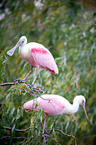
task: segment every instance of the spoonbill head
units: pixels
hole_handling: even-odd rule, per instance
[[[25,81],[26,78],[32,73],[33,67],[34,65],[37,69],[37,72],[33,81],[32,83],[33,85],[35,81],[39,72],[39,68],[42,68],[47,70],[54,74],[58,74],[58,68],[52,55],[48,49],[46,48],[41,44],[34,42],[27,43],[27,39],[26,36],[22,36],[17,43],[12,49],[7,52],[7,55],[12,56],[17,48],[19,47],[19,53],[22,58],[23,58],[30,64],[31,68],[30,72],[29,72],[23,80]]]
[[[73,105],[75,102],[78,102],[78,104],[83,105],[82,103],[84,102],[84,105],[86,101],[84,96],[83,95],[79,95],[75,97],[73,101]]]
[[[43,123],[43,132],[44,134],[45,123],[48,116],[48,115],[52,115],[67,114],[73,114],[78,111],[79,107],[79,105],[82,105],[84,109],[85,114],[88,121],[88,118],[85,107],[85,97],[81,95],[76,96],[73,101],[73,104],[70,104],[68,100],[61,96],[57,95],[49,94],[44,94],[46,95],[41,95],[43,96],[39,97],[36,99],[31,100],[25,103],[24,106],[25,111],[27,112],[32,110],[37,111],[41,109],[41,110],[44,109],[44,114],[45,112],[46,116]],[[36,106],[37,103],[37,108]]]
[[[12,56],[17,48],[27,44],[27,40],[26,36],[22,36],[19,40],[15,46],[16,47],[14,47],[6,53],[8,54],[6,55]]]

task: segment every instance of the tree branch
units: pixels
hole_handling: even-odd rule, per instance
[[[19,79],[15,79],[17,80],[12,81],[14,82],[2,83],[1,86],[14,85],[15,85],[19,84],[24,83],[29,86],[32,86],[26,82]]]
[[[24,132],[30,129],[31,127],[25,129],[24,130],[16,129],[14,130],[17,132]],[[4,127],[0,127],[1,129],[12,130],[12,128],[10,127],[2,126]]]
[[[19,79],[15,79],[17,80],[12,81],[14,82],[2,83],[1,86],[2,87],[10,85],[17,85],[22,83],[26,85],[28,88],[28,89],[31,93],[35,93],[35,91],[39,93],[39,91],[43,93],[46,92],[40,88],[33,88],[31,85],[24,81]],[[28,91],[26,89],[23,90]]]
[[[63,135],[74,138],[75,142],[75,145],[78,145],[76,144],[76,140],[77,140],[75,136],[64,133],[63,131],[58,129],[54,129],[54,130],[62,133]]]
[[[13,85],[15,85],[15,83],[13,82],[9,83],[2,83],[1,86]]]
[[[25,137],[16,137],[8,136],[5,136],[1,137],[1,139],[10,138],[12,137],[14,139],[28,139]]]
[[[57,131],[62,133],[63,135],[74,138],[75,142],[75,145],[77,145],[76,140],[77,140],[75,136],[64,133],[63,131],[58,129],[54,129],[54,131]],[[27,128],[22,130],[18,129],[15,129],[16,132],[25,132],[30,129],[32,128],[30,127]],[[1,129],[12,130],[12,128],[10,127],[2,126],[4,127],[0,127]],[[42,137],[46,137],[44,136],[48,137],[52,137],[50,135],[46,134],[42,135]],[[4,136],[0,139],[8,138],[6,137],[10,137],[12,136]],[[12,137],[14,138],[26,138],[24,137]],[[56,139],[55,140],[57,143]],[[36,127],[36,129],[37,129],[37,128]]]

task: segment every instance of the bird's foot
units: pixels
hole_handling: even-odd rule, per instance
[[[31,89],[33,89],[33,83],[31,86]]]
[[[28,84],[29,83],[25,83],[29,88],[30,90],[32,87],[32,85]]]
[[[49,134],[46,129],[44,129],[44,133],[42,133],[42,138],[44,139],[48,139],[49,135]]]
[[[45,128],[44,130],[44,134],[50,135],[49,134]]]
[[[23,80],[18,79],[14,80],[14,83],[24,83],[26,81]]]

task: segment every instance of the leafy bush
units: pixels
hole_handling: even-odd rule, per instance
[[[88,10],[84,10],[78,1],[72,4],[70,1],[66,2],[62,1],[43,1],[40,8],[36,5],[36,1],[13,1],[9,0],[4,2],[4,5],[2,0],[2,6],[0,18],[0,43],[1,49],[0,58],[1,78],[0,80],[1,84],[6,83],[12,82],[18,78],[23,79],[31,68],[24,60],[20,58],[17,52],[11,57],[7,56],[7,51],[13,47],[22,35],[24,35],[28,38],[28,42],[33,41],[39,42],[48,48],[53,55],[57,64],[59,71],[59,75],[54,75],[47,71],[42,69],[40,69],[38,77],[34,85],[33,91],[25,84],[9,85],[1,86],[0,105],[1,103],[1,129],[0,134],[2,143],[5,144],[37,144],[41,144],[43,141],[41,137],[42,135],[42,121],[44,117],[44,113],[31,111],[27,113],[22,109],[24,103],[27,101],[37,97],[44,93],[53,94],[57,94],[65,97],[72,103],[73,98],[78,94],[84,95],[86,99],[86,108],[90,122],[91,122],[92,126],[87,123],[82,107],[81,106],[77,114],[72,115],[68,115],[50,116],[47,120],[46,124],[46,128],[50,136],[46,140],[46,144],[63,144],[70,145],[74,142],[74,138],[65,136],[60,132],[58,132],[54,129],[59,129],[66,133],[74,135],[77,139],[77,143],[81,145],[87,145],[89,144],[94,145],[96,142],[96,88],[96,12]],[[26,82],[31,84],[32,81],[36,73],[36,69],[34,67],[33,73],[27,78]],[[23,130],[22,132],[19,130]]]

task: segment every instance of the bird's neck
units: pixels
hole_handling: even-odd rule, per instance
[[[27,48],[25,44],[24,46],[20,46],[19,49],[19,53],[21,57],[27,59],[29,57],[30,53],[30,48]]]
[[[77,102],[73,102],[75,103],[69,105],[67,108],[68,115],[69,114],[73,114],[77,112],[79,108],[79,104]]]

